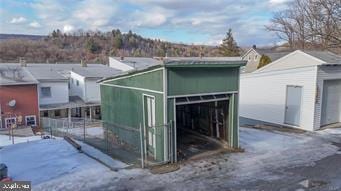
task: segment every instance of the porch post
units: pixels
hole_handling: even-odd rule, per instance
[[[90,106],[89,109],[89,114],[90,112],[89,118],[91,122],[92,120],[92,106]]]
[[[71,108],[68,108],[68,120],[70,124],[72,120],[71,119]]]

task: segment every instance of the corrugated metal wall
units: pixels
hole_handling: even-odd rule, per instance
[[[195,67],[187,68],[181,67],[183,68],[172,68],[168,69],[168,96],[203,93],[218,92],[234,91],[238,91],[238,85],[239,67],[231,68],[224,68],[220,67],[216,68],[203,67],[193,68]]]
[[[101,87],[102,120],[105,126],[110,126],[112,130],[116,132],[119,136],[130,144],[140,148],[140,139],[137,134],[129,134],[130,131],[121,130],[119,133],[118,131],[125,128],[115,128],[116,125],[125,126],[128,128],[132,128],[139,129],[140,124],[143,125],[143,94],[151,95],[155,97],[156,125],[163,125],[163,94],[153,92],[134,89],[129,89],[129,87],[138,87],[158,91],[162,91],[163,83],[163,76],[162,70],[156,71],[113,81],[105,82]],[[156,137],[156,145],[158,145],[156,152],[157,160],[163,160],[163,132],[159,132],[161,135]],[[124,86],[128,88],[110,86],[110,84]]]

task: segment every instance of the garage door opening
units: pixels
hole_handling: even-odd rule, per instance
[[[328,126],[332,125],[336,125],[340,126],[341,120],[341,80],[339,79],[337,80],[326,80],[324,81],[323,90],[323,94],[322,98],[323,98],[322,102],[321,121],[321,126],[325,127]]]
[[[214,153],[221,152],[228,141],[227,137],[228,131],[228,120],[229,96],[226,94],[222,94],[218,95],[200,96],[176,98],[176,108],[177,148],[177,156],[178,160],[184,160],[213,154]]]

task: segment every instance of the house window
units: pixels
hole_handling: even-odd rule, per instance
[[[43,117],[48,117],[48,111],[43,111]]]
[[[41,87],[41,96],[44,97],[51,97],[51,87]]]
[[[16,123],[16,118],[14,117],[10,118],[5,118],[5,128],[10,128],[15,127]]]
[[[251,56],[249,56],[248,59],[251,60]]]
[[[76,80],[76,85],[79,86],[79,82],[80,81]]]
[[[36,126],[36,116],[34,115],[30,115],[32,116],[25,116],[25,122],[26,126]]]
[[[55,113],[55,117],[59,117],[61,114],[60,110],[55,110],[54,115]]]
[[[257,60],[258,56],[256,54],[255,57],[255,62]]]

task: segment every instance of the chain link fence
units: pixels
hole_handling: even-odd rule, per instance
[[[97,120],[90,120],[81,118],[63,119],[41,118],[41,125],[47,135],[59,137],[68,136],[80,141],[82,141],[94,147],[113,158],[135,166],[143,167],[150,166],[164,162],[155,160],[155,158],[148,156],[148,139],[145,135],[149,134],[142,124],[138,128],[114,124],[110,124]],[[167,130],[169,125],[159,125],[151,128],[156,137],[163,137],[164,130]]]

